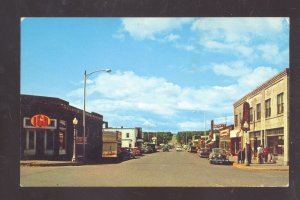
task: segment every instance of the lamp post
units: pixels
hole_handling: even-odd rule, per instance
[[[250,165],[249,161],[247,147],[248,149],[248,137],[246,137],[246,143],[245,147],[246,145],[245,150],[245,166],[249,166]],[[245,131],[244,132],[244,136],[246,132],[247,135],[247,131],[249,127],[249,125],[246,120],[243,126]]]
[[[72,162],[76,162],[77,161],[76,154],[76,136],[77,138],[76,133],[76,127],[75,126],[77,125],[78,121],[76,117],[73,119],[74,132],[73,147],[73,153]]]
[[[95,73],[100,72],[107,72],[107,73],[111,72],[111,69],[100,69],[102,70],[98,70],[88,73],[87,73],[85,69],[84,76],[84,104],[83,108],[84,106],[83,113],[83,158],[85,161],[85,143],[86,127],[85,119],[86,103],[86,81],[89,76]]]

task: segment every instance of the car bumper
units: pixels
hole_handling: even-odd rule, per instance
[[[226,160],[221,159],[223,160],[219,159],[210,159],[210,163],[215,164],[229,164],[230,163],[229,160],[226,159]]]

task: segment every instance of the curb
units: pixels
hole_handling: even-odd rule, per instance
[[[255,167],[247,166],[235,163],[234,162],[232,166],[240,169],[253,170],[265,170],[280,171],[289,171],[289,169],[276,168],[272,168],[264,167],[263,168]]]
[[[80,166],[84,164],[80,162],[71,163],[73,162],[67,163],[39,163],[32,162],[28,163],[20,163],[20,166],[27,167],[48,167],[63,166]]]

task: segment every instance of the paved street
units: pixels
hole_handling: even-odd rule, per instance
[[[84,186],[114,186],[121,187],[125,186],[146,187],[150,186],[167,187],[180,187],[184,186],[191,187],[276,187],[280,186],[284,187],[288,186],[289,175],[287,171],[262,171],[256,170],[252,171],[240,169],[231,166],[221,165],[213,165],[209,164],[208,160],[204,158],[199,158],[197,154],[190,153],[185,151],[177,153],[174,149],[169,152],[159,152],[152,154],[147,154],[136,159],[130,160],[115,164],[101,164],[77,166],[43,167],[21,167],[20,182],[22,186]]]

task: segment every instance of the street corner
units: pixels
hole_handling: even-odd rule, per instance
[[[289,169],[289,167],[287,166],[263,166],[263,164],[260,165],[256,164],[252,164],[254,165],[250,164],[251,165],[247,166],[243,164],[236,163],[234,162],[232,166],[236,168],[248,170],[260,170],[277,171],[288,171]]]

